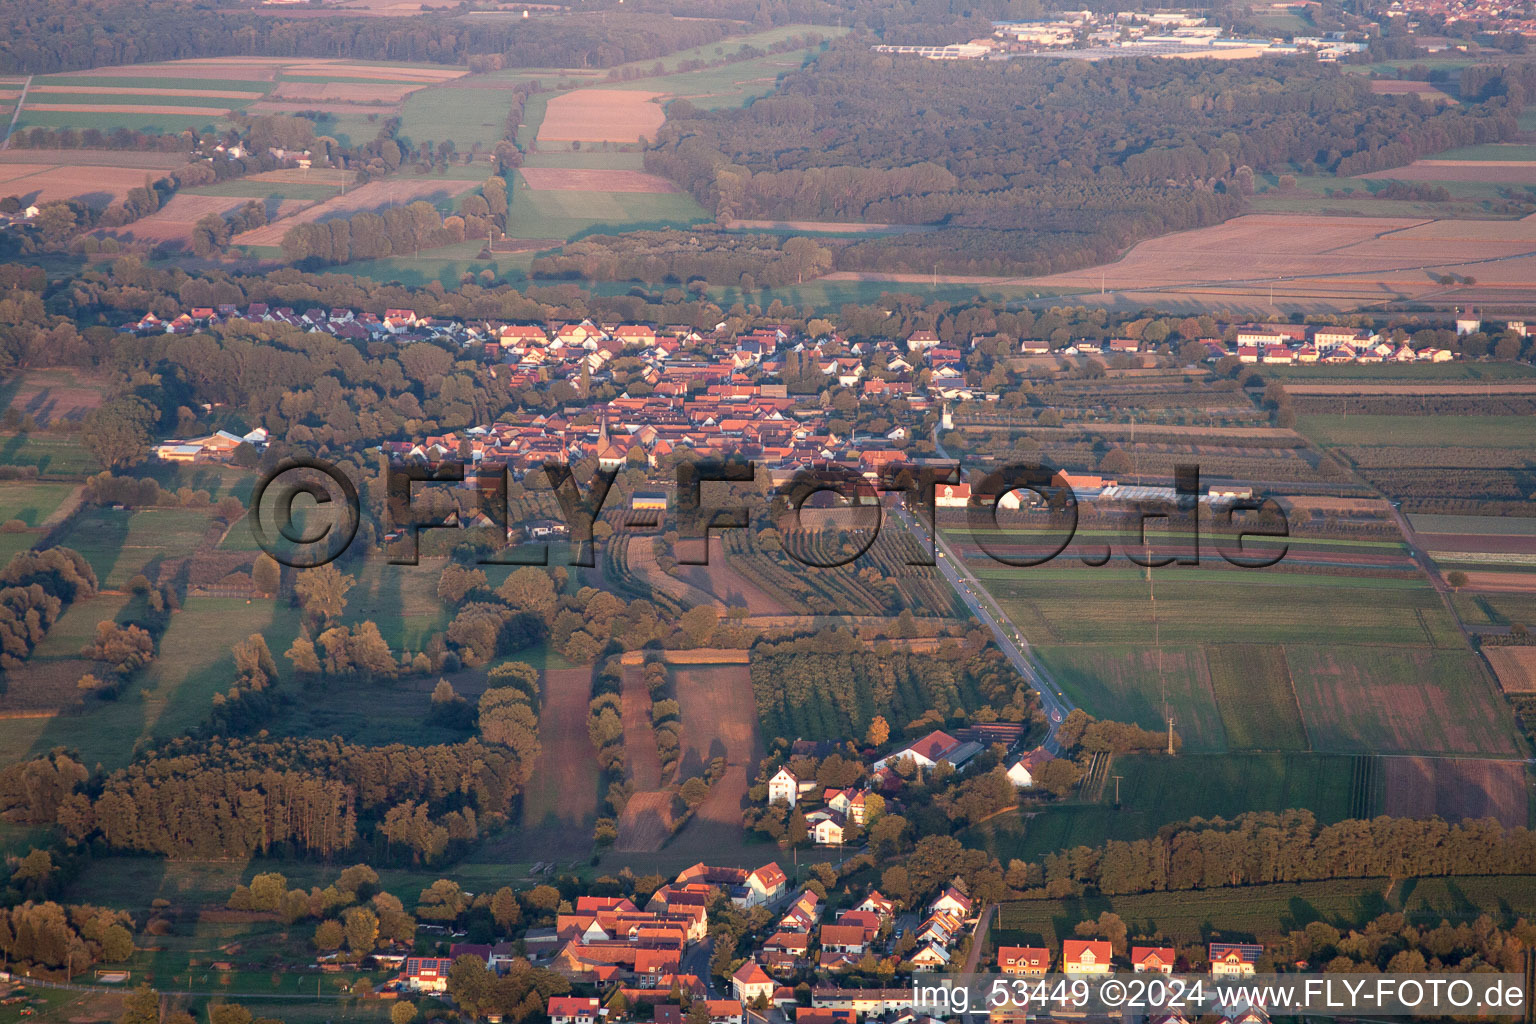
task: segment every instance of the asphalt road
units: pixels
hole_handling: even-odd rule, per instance
[[[1053,754],[1061,754],[1061,749],[1056,740],[1056,732],[1061,722],[1075,706],[1067,699],[1053,679],[1028,654],[1028,642],[1009,619],[993,604],[982,586],[962,560],[955,555],[941,534],[937,538],[937,565],[940,572],[960,597],[974,617],[989,629],[1008,660],[1039,695],[1048,719],[1049,731],[1043,745]],[[903,508],[898,506],[895,513],[926,551],[929,532]]]

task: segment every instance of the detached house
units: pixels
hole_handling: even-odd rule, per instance
[[[768,800],[769,804],[780,803],[791,809],[795,806],[799,792],[799,781],[787,767],[780,767],[777,773],[768,782]]]
[[[950,885],[944,892],[929,905],[928,909],[930,914],[949,914],[963,920],[970,916],[972,905],[972,900],[954,885]]]
[[[1018,788],[1028,788],[1034,785],[1037,772],[1044,764],[1052,759],[1052,755],[1042,747],[1028,752],[1010,765],[1007,772],[1009,780]]]
[[[1070,939],[1063,942],[1063,971],[1069,975],[1101,975],[1111,973],[1113,953],[1111,942],[1099,940],[1084,940]]]
[[[838,952],[862,955],[868,949],[865,928],[857,924],[827,924],[820,929],[820,944],[823,950],[830,952]]]
[[[1131,952],[1133,970],[1137,973],[1156,973],[1169,974],[1173,973],[1176,957],[1175,949],[1167,947],[1133,946]]]
[[[401,979],[401,987],[416,992],[441,993],[446,991],[449,969],[452,963],[451,958],[420,958],[412,957],[406,959]]]
[[[595,1024],[599,1013],[599,1001],[595,998],[588,998],[565,996],[554,996],[549,999],[547,1009],[552,1024]]]
[[[788,880],[786,875],[776,863],[769,863],[755,870],[747,876],[745,884],[745,893],[741,895],[732,894],[733,901],[747,908],[751,908],[775,901],[784,893]]]
[[[947,948],[936,941],[931,941],[913,954],[909,959],[913,966],[920,969],[938,969],[947,965],[951,961],[951,956]]]
[[[1262,955],[1263,947],[1257,944],[1237,943],[1211,943],[1209,947],[1209,957],[1212,977],[1250,977],[1255,974],[1258,961]]]
[[[1014,975],[1043,975],[1048,972],[1051,957],[1048,949],[1036,947],[1021,947],[1003,946],[998,948],[998,967],[1002,973]]]
[[[740,1004],[750,1004],[760,999],[767,1000],[771,998],[776,984],[756,961],[748,960],[732,975],[732,991]]]
[[[863,912],[873,913],[879,916],[882,920],[888,919],[894,914],[895,904],[876,890],[872,890],[865,900],[854,909]]]
[[[931,768],[948,753],[960,745],[957,739],[941,731],[934,731],[895,753],[874,763],[873,769],[878,771],[900,760],[909,759],[918,767],[926,770]]]

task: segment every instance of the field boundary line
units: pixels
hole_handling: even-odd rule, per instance
[[[24,83],[13,110],[13,115],[7,128],[5,138],[0,144],[0,150],[9,149],[21,113],[27,96],[27,92],[31,85],[34,76],[29,75]]]
[[[1287,645],[1282,643],[1278,645],[1282,662],[1284,666],[1287,684],[1306,743],[1306,752],[1316,752],[1303,709],[1300,704],[1299,697],[1294,684],[1294,676],[1290,667]]]

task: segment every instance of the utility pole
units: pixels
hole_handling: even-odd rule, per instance
[[[1175,756],[1174,743],[1174,735],[1173,730],[1174,724],[1174,720],[1173,716],[1169,715],[1168,720],[1168,741],[1167,752],[1169,756]]]
[[[1117,774],[1113,776],[1116,785],[1114,805],[1118,808],[1121,802],[1120,797],[1120,783],[1122,776]]]

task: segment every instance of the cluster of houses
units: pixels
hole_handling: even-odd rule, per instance
[[[956,879],[915,915],[900,915],[896,904],[876,890],[826,922],[821,899],[810,888],[791,894],[785,874],[775,863],[750,871],[697,864],[654,893],[642,909],[625,897],[580,897],[568,912],[558,915],[554,939],[558,949],[547,965],[600,996],[576,995],[551,997],[546,1010],[552,1024],[597,1024],[632,1017],[638,1009],[661,1024],[683,1024],[685,1006],[705,1006],[711,1024],[751,1024],[765,1021],[772,1008],[799,1024],[850,1024],[879,1017],[896,1024],[929,1024],[919,987],[881,988],[812,987],[809,1007],[790,982],[811,971],[824,978],[874,959],[896,962],[898,944],[909,929],[913,933],[900,958],[915,972],[946,970],[962,940],[977,923],[980,910]],[[1058,960],[1048,948],[1002,946],[996,950],[996,969],[1005,976],[1043,976],[1055,970],[1070,976],[1107,975],[1128,965],[1133,972],[1170,974],[1193,969],[1171,946],[1135,945],[1118,962],[1111,942],[1091,939],[1065,939]],[[730,979],[728,998],[712,998],[708,980],[683,968],[682,954],[707,936],[707,905],[721,894],[743,909],[766,907],[782,913]],[[393,987],[401,993],[445,993],[453,960],[465,955],[481,957],[492,971],[505,971],[519,954],[510,942],[493,946],[457,943],[446,957],[408,957]],[[1254,943],[1210,943],[1208,969],[1212,977],[1231,980],[1254,976],[1263,948]],[[993,1012],[991,1024],[1021,1024],[1034,1016],[1006,1006]],[[1227,1013],[1226,1024],[1268,1024],[1261,1009]],[[1177,1015],[1153,1018],[1155,1024],[1189,1024]],[[542,944],[543,937],[530,932],[525,947]]]
[[[507,323],[422,316],[407,308],[387,308],[382,315],[342,308],[302,310],[251,302],[243,311],[229,304],[191,308],[168,320],[151,313],[119,326],[120,331],[142,335],[163,333],[184,334],[233,322],[283,325],[354,341],[451,341],[505,367],[509,386],[603,375],[620,356],[638,359],[638,377],[662,396],[678,396],[699,385],[738,384],[781,376],[792,355],[800,366],[813,365],[822,376],[870,397],[945,401],[994,398],[967,385],[965,353],[993,337],[978,335],[966,341],[943,342],[933,331],[914,331],[906,338],[848,342],[835,332],[811,339],[788,324],[771,325],[732,335],[723,322],[707,333],[686,325],[602,324],[589,320],[548,324]],[[1451,360],[1450,349],[1412,349],[1368,330],[1345,327],[1266,323],[1237,326],[1234,344],[1202,338],[1212,360],[1233,354],[1246,362],[1328,363]],[[1021,355],[1135,355],[1154,347],[1134,338],[1083,340],[1059,348],[1040,338],[1017,342]],[[1454,322],[1458,336],[1489,328],[1473,313],[1461,313]],[[1502,328],[1526,336],[1524,321],[1505,321]],[[767,384],[767,397],[786,397],[781,385]]]
[[[1063,941],[1059,971],[1070,976],[1106,975],[1124,967],[1116,966],[1112,943],[1102,940],[1069,939]],[[1264,949],[1258,944],[1214,942],[1208,946],[1208,967],[1212,977],[1229,980],[1254,976]],[[1044,947],[1000,946],[997,951],[997,968],[1003,975],[1042,976],[1051,972],[1054,961],[1051,951]],[[1179,958],[1173,947],[1134,945],[1129,949],[1129,965],[1132,972],[1171,974],[1179,967]]]
[[[811,372],[875,405],[899,400],[915,415],[941,407],[948,428],[950,403],[998,400],[999,395],[976,386],[965,362],[969,351],[992,337],[946,342],[931,330],[914,331],[904,339],[844,340],[836,332],[810,339],[790,325],[773,325],[734,335],[724,323],[706,334],[690,327],[581,322],[525,324],[418,316],[413,309],[388,308],[381,315],[341,308],[303,310],[252,303],[242,310],[232,305],[195,307],[167,321],[151,313],[120,327],[124,332],[182,334],[233,322],[285,325],[350,341],[445,341],[471,352],[511,389],[528,389],[563,380],[580,397],[595,382],[621,380],[625,390],[607,403],[578,398],[554,412],[521,414],[483,425],[383,446],[396,460],[432,463],[451,459],[520,475],[550,461],[571,462],[594,457],[603,468],[658,468],[676,452],[700,458],[738,456],[785,473],[809,465],[835,465],[873,478],[886,466],[905,463],[910,425],[894,415],[883,435],[850,437],[828,430],[829,415],[790,395],[787,380]],[[1448,349],[1413,349],[1352,328],[1265,324],[1237,328],[1235,345],[1205,340],[1209,362],[1232,355],[1247,363],[1324,363],[1449,361]],[[1007,343],[1024,355],[1137,356],[1147,347],[1138,340],[1079,341],[1059,350],[1041,339]],[[174,462],[227,459],[230,439],[215,435],[199,440],[170,439],[155,448],[155,455]],[[1480,321],[1457,320],[1460,334],[1479,328]],[[964,504],[960,495],[940,496]]]
[[[769,863],[753,871],[700,864],[684,869],[672,882],[656,890],[642,908],[626,897],[581,896],[569,912],[558,914],[552,936],[530,934],[523,942],[525,950],[543,949],[549,966],[577,982],[621,990],[630,1006],[647,1005],[660,1008],[681,991],[702,1000],[709,996],[705,981],[682,966],[685,954],[708,936],[708,907],[720,892],[744,910],[783,901],[789,880],[777,864]],[[481,957],[492,971],[504,971],[514,957],[512,944],[484,945],[459,943],[452,946],[447,957],[407,957],[393,986],[402,992],[445,992],[449,968],[455,959],[466,954]],[[718,1024],[741,1024],[739,1003],[715,1006],[711,1000],[712,1019]],[[589,1005],[585,999],[562,1002],[572,1020]]]
[[[895,929],[896,905],[874,889],[857,906],[839,913],[833,921],[822,923],[819,901],[813,891],[801,891],[765,941],[732,976],[732,992],[744,1006],[794,1003],[794,993],[782,980],[813,967],[830,974],[850,968],[866,958],[894,959],[893,942],[902,937],[905,929]],[[913,949],[902,958],[916,970],[938,970],[950,965],[955,948],[976,920],[972,901],[956,882],[926,907],[920,923],[913,928]]]
[[[928,773],[941,763],[958,772],[964,771],[978,755],[995,742],[1010,751],[1024,738],[1025,726],[1015,723],[978,723],[959,731],[958,737],[937,729],[892,753],[871,762],[867,781],[859,787],[833,788],[819,787],[814,779],[800,779],[789,764],[780,766],[767,782],[767,802],[793,809],[816,797],[820,788],[819,808],[805,812],[809,840],[819,845],[843,845],[849,824],[865,825],[867,796],[873,792],[884,796],[898,794],[905,778]],[[1053,756],[1041,746],[1023,753],[1011,755],[1006,763],[1008,777],[1018,789],[1034,787],[1036,771]]]

